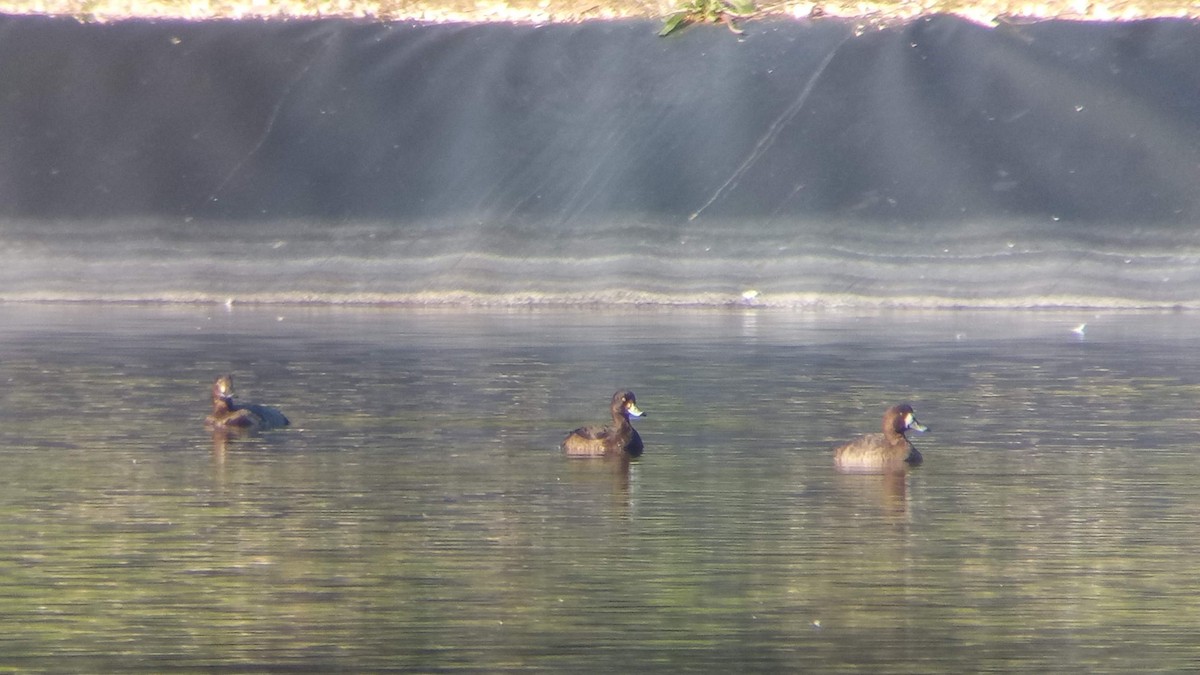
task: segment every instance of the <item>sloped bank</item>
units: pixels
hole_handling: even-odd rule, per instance
[[[419,301],[423,298],[531,297],[566,288],[560,300],[621,301],[614,289],[627,274],[633,298],[724,300],[748,289],[819,302],[822,294],[977,304],[1004,300],[975,285],[972,257],[999,256],[991,286],[1021,280],[1020,304],[1040,296],[1074,297],[1087,287],[1115,305],[1187,305],[1200,296],[1200,281],[1188,275],[1200,205],[1200,24],[1177,20],[1106,23],[1047,22],[989,28],[951,17],[932,17],[864,33],[842,20],[750,22],[740,41],[720,26],[698,26],[664,40],[655,36],[659,22],[639,20],[546,25],[373,23],[344,20],[241,22],[136,21],[101,24],[14,15],[0,20],[0,233],[6,242],[0,292],[10,299],[205,299],[243,295],[264,299]],[[721,260],[758,261],[811,245],[845,273],[833,282],[814,260],[800,255],[757,277],[753,265]],[[1083,289],[1062,289],[1060,276],[1087,255]],[[890,269],[918,262],[928,282],[890,291],[889,284],[916,276]],[[970,253],[940,253],[924,244],[946,238]],[[684,261],[655,279],[655,259]],[[712,244],[702,254],[687,248],[688,239]],[[387,266],[388,251],[406,264]]]

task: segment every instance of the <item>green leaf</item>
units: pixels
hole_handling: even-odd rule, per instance
[[[728,0],[728,4],[731,9],[732,13],[742,16],[748,16],[754,14],[757,10],[757,9],[753,0]]]
[[[662,28],[659,32],[657,36],[664,37],[670,34],[680,28],[687,23],[688,12],[682,11],[669,15],[665,20]]]

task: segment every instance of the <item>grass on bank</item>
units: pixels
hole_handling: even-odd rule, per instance
[[[662,20],[665,34],[696,22],[724,23],[736,29],[738,20],[750,17],[845,17],[887,23],[933,14],[951,14],[988,24],[1011,18],[1113,21],[1161,17],[1200,18],[1200,3],[1195,0],[983,0],[975,2],[943,0],[782,0],[771,5],[754,5],[752,0],[607,0],[601,4],[593,0],[0,0],[0,14],[35,14],[68,16],[87,21],[112,21],[128,19],[286,19],[332,17],[388,21],[549,23],[632,18]]]

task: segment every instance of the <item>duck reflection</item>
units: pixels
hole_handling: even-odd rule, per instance
[[[909,474],[906,470],[882,474],[854,473],[837,473],[837,483],[840,490],[849,496],[858,507],[865,505],[874,505],[882,515],[892,517],[907,518],[909,514],[908,501],[908,488]]]
[[[228,431],[220,430],[211,430],[212,451],[214,460],[219,467],[224,464],[227,448],[231,435]]]
[[[636,478],[636,461],[626,456],[620,455],[600,458],[594,461],[574,461],[566,462],[571,483],[577,494],[585,491],[606,492],[614,503],[626,509],[632,505],[631,487]]]

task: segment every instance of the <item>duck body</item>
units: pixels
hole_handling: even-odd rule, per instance
[[[909,467],[920,465],[923,460],[921,453],[915,448],[905,435],[908,430],[927,431],[928,427],[917,421],[909,404],[899,404],[888,408],[883,417],[883,432],[865,435],[837,448],[834,452],[835,466],[839,471],[861,473],[888,473],[902,471]]]
[[[570,457],[620,457],[634,458],[639,457],[644,449],[642,439],[629,420],[633,417],[641,417],[646,415],[637,407],[635,395],[630,391],[622,390],[614,393],[611,404],[612,424],[580,427],[569,433],[563,440],[560,446],[563,452]]]
[[[205,426],[211,431],[258,431],[287,426],[291,423],[282,412],[270,406],[248,403],[239,403],[234,401],[232,391],[232,378],[228,374],[218,378],[214,383],[212,391],[213,411],[205,420]]]

